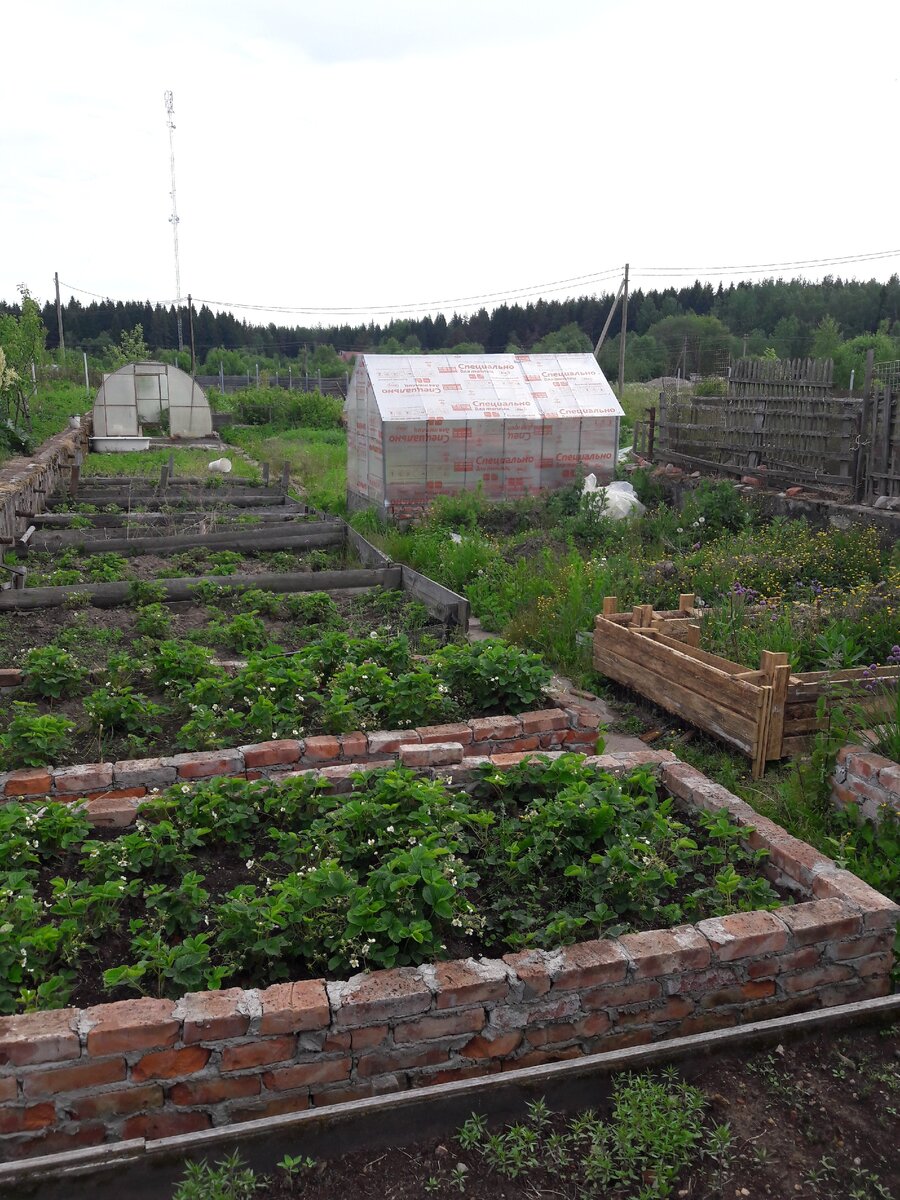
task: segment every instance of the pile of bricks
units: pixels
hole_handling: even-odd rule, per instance
[[[697,772],[666,753],[588,759],[599,766],[632,767],[642,757],[654,765],[663,786],[689,806],[727,813],[747,830],[747,842],[768,849],[771,875],[794,892],[798,902],[775,911],[739,913],[679,927],[589,941],[551,951],[531,950],[493,959],[471,959],[367,973],[342,981],[309,980],[256,989],[189,994],[178,1001],[143,999],[0,1019],[0,1156],[27,1157],[129,1138],[151,1139],[393,1091],[511,1069],[887,994],[890,989],[893,938],[900,908]]]
[[[401,730],[277,740],[228,749],[116,762],[83,764],[63,768],[43,767],[23,769],[0,775],[0,797],[9,800],[48,798],[64,801],[84,799],[115,809],[117,801],[134,801],[177,782],[217,777],[271,778],[302,768],[314,769],[352,764],[358,767],[385,762],[396,756],[400,746],[451,742],[463,745],[468,753],[484,755],[565,749],[590,754],[596,747],[599,725],[598,715],[587,707],[570,702],[556,707],[523,713],[518,716],[495,716],[456,723]]]
[[[75,461],[77,455],[86,451],[89,443],[91,419],[85,415],[78,430],[68,429],[48,439],[34,455],[14,457],[0,467],[0,538],[12,540],[21,535],[28,518],[16,515],[20,513],[37,513],[44,510],[48,496],[56,489],[65,469]]]
[[[831,801],[837,807],[857,805],[862,816],[878,824],[884,811],[888,810],[900,815],[900,764],[859,746],[848,746],[840,749],[832,779]]]

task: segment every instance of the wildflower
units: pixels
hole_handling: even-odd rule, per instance
[[[250,859],[246,860],[245,866],[247,870],[251,870],[255,864],[255,859]]]
[[[183,793],[189,793],[190,789],[189,785],[182,785],[181,789]]]

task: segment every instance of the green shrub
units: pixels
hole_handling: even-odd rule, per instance
[[[543,689],[550,681],[551,673],[544,665],[539,656],[495,640],[487,640],[479,642],[447,645],[434,655],[433,662],[464,708],[487,712],[520,712],[542,701]]]

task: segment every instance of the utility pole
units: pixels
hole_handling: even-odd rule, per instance
[[[192,303],[192,299],[191,294],[188,294],[188,307],[189,327],[191,351],[191,375],[194,376],[195,372],[195,348]]]
[[[62,365],[65,365],[65,347],[62,312],[60,298],[58,272],[55,272],[54,277],[55,285],[56,307],[58,326],[59,343],[61,354]]]
[[[623,286],[621,326],[619,352],[618,381],[618,397],[621,404],[624,393],[625,355],[627,320],[628,294],[629,266],[626,262]]]
[[[744,333],[743,338],[742,353],[742,357],[746,358],[747,354],[748,335]]]
[[[176,196],[174,142],[173,134],[175,130],[173,94],[171,90],[167,90],[164,95],[164,99],[167,116],[167,126],[169,134],[171,191],[172,211],[169,220],[172,225],[173,233],[176,293],[175,299],[178,345],[179,352],[184,349],[182,322],[179,309],[181,301],[179,250],[178,241],[178,230],[179,218],[177,212]]]
[[[594,356],[598,357],[606,338],[614,314],[625,287],[624,280],[619,288],[607,317],[599,338],[594,349]]]

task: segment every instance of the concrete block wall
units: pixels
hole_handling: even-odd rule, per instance
[[[64,471],[73,464],[78,453],[86,453],[89,446],[91,417],[87,414],[82,417],[80,430],[68,429],[50,438],[31,456],[21,456],[10,459],[0,469],[0,538],[13,538],[20,536],[27,526],[27,519],[16,517],[16,511],[39,512],[45,510],[47,499],[56,488]]]
[[[586,941],[552,951],[540,950],[359,974],[347,980],[303,980],[264,988],[189,994],[176,1001],[146,998],[0,1019],[0,1156],[12,1158],[46,1154],[128,1138],[152,1139],[403,1089],[552,1061],[886,994],[890,989],[893,938],[900,908],[666,752],[588,759],[612,770],[653,762],[663,785],[687,804],[713,811],[724,809],[747,830],[748,842],[768,849],[774,873],[793,883],[799,902],[772,912],[738,913],[679,927]],[[463,783],[481,757],[451,768]]]
[[[597,747],[599,716],[587,707],[562,701],[558,706],[511,716],[497,716],[413,729],[278,740],[214,751],[192,752],[163,757],[79,765],[60,768],[48,767],[29,768],[0,774],[0,801],[50,798],[63,801],[79,799],[111,801],[135,800],[180,781],[219,777],[271,778],[296,769],[354,764],[354,768],[385,762],[395,756],[401,746],[450,742],[462,745],[467,752],[485,755],[562,749],[589,754]]]
[[[841,748],[839,752],[832,780],[831,801],[837,808],[855,804],[863,817],[878,824],[885,809],[900,815],[900,765],[861,746],[854,745]]]

